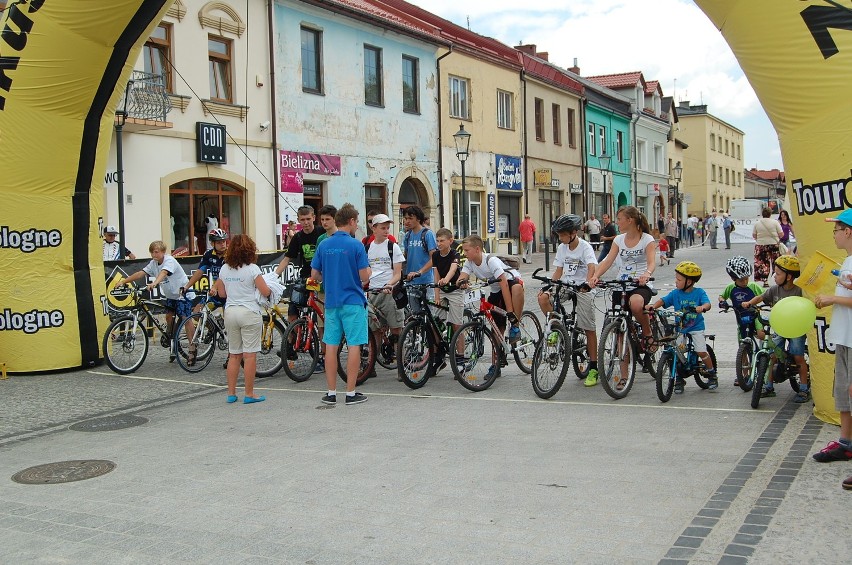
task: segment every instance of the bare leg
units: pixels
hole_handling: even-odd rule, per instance
[[[326,344],[325,369],[328,390],[336,390],[336,383],[338,363],[338,353],[339,345],[334,345]],[[351,350],[350,348],[349,359],[353,359]]]
[[[244,364],[243,368],[244,372],[245,390],[245,396],[254,398],[255,396],[253,388],[256,374],[256,353],[245,353],[241,356],[244,358]]]
[[[355,346],[349,345],[348,351],[346,372],[347,374],[347,393],[355,391],[360,365],[360,360],[361,346]],[[335,360],[335,366],[337,363],[335,358]]]
[[[651,334],[649,318],[648,317],[644,310],[645,303],[643,297],[637,294],[633,294],[630,298],[630,309],[634,317],[641,324],[643,336],[650,336]]]
[[[227,369],[226,373],[227,377],[228,394],[232,396],[236,396],[236,387],[239,371],[241,361],[243,357],[243,354],[230,354],[229,356]]]
[[[597,362],[598,351],[597,346],[597,333],[593,330],[585,330],[585,333],[587,341],[587,348],[588,358],[596,362]]]

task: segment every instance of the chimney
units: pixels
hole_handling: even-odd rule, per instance
[[[678,107],[683,108],[689,108],[690,106],[690,102],[687,100],[681,100],[679,103]]]
[[[539,52],[535,55],[538,57],[546,61],[549,61],[549,53],[547,52]]]
[[[573,60],[573,66],[567,69],[568,71],[573,73],[577,75],[580,75],[580,69],[578,66],[578,59],[575,57]]]
[[[515,49],[531,56],[536,56],[536,44],[525,44],[523,45],[519,45],[515,47]]]

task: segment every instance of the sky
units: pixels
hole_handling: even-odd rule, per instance
[[[537,0],[529,4],[514,0],[407,0],[437,15],[482,35],[493,37],[508,45],[535,44],[539,52],[549,52],[549,62],[565,68],[573,66],[575,57],[583,77],[624,72],[641,71],[647,81],[659,80],[665,96],[674,96],[676,102],[687,100],[693,105],[706,104],[710,113],[745,132],[744,151],[744,168],[784,169],[776,133],[732,52],[721,34],[692,0]]]

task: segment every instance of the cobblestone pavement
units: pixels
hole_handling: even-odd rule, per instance
[[[204,372],[191,376],[156,354],[135,375],[119,376],[102,367],[50,375],[14,376],[0,383],[0,563],[490,563],[829,563],[850,552],[847,529],[836,518],[848,518],[849,496],[839,484],[852,470],[848,463],[817,464],[809,456],[839,432],[811,416],[810,405],[795,405],[788,387],[753,411],[747,395],[732,386],[735,342],[731,317],[712,311],[706,316],[708,331],[716,331],[721,387],[714,393],[688,383],[686,393],[660,405],[651,378],[642,372],[628,398],[613,402],[600,387],[586,388],[570,373],[561,391],[547,402],[534,396],[528,377],[511,365],[489,391],[470,394],[444,373],[413,392],[383,370],[361,388],[370,401],[354,407],[321,405],[324,382],[320,375],[296,384],[281,374],[258,382],[267,403],[225,405],[224,372],[214,361]],[[20,470],[47,463],[84,459],[116,462],[116,470],[96,478],[63,484],[25,485],[10,480]],[[706,271],[701,283],[713,301],[727,281],[723,263],[734,252],[749,254],[750,245],[729,251],[698,248],[677,251],[677,259],[696,260]],[[123,430],[85,433],[67,429],[75,422],[118,413],[145,416],[149,423]],[[657,287],[671,288],[674,262],[658,270]],[[527,277],[527,304],[533,306],[537,286]],[[544,254],[537,254],[525,274],[544,264]]]

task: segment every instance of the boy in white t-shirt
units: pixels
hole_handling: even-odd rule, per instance
[[[462,243],[462,248],[466,259],[457,283],[460,288],[467,288],[468,279],[472,275],[481,280],[497,280],[490,284],[491,293],[488,298],[488,302],[507,311],[511,327],[509,333],[509,341],[515,341],[519,339],[521,333],[517,323],[522,314],[524,303],[524,289],[520,274],[517,270],[510,268],[495,256],[484,252],[484,241],[478,236],[472,235],[465,238]],[[505,331],[505,322],[498,315],[495,319],[501,332]]]
[[[402,268],[405,258],[399,246],[395,243],[389,242],[388,235],[392,221],[386,214],[378,214],[373,217],[372,226],[374,237],[368,248],[368,259],[372,272],[369,282],[369,290],[381,290],[381,294],[369,293],[368,300],[372,303],[385,319],[393,335],[399,336],[403,321],[402,311],[398,308],[391,294],[394,286],[401,280]],[[372,332],[378,332],[380,328],[376,327],[371,327]],[[392,258],[389,253],[389,244],[392,251]],[[382,341],[377,336],[378,344]]]
[[[566,214],[554,220],[551,230],[556,233],[560,241],[553,264],[555,270],[551,278],[579,285],[586,284],[590,290],[590,282],[595,272],[598,262],[591,244],[577,236],[582,221],[578,215]],[[589,372],[583,384],[588,387],[595,386],[598,382],[597,357],[597,340],[594,301],[593,293],[584,291],[577,294],[576,313],[576,326],[585,332],[587,343],[589,362]],[[546,315],[553,310],[550,292],[542,291],[539,295],[538,299],[542,312]]]

